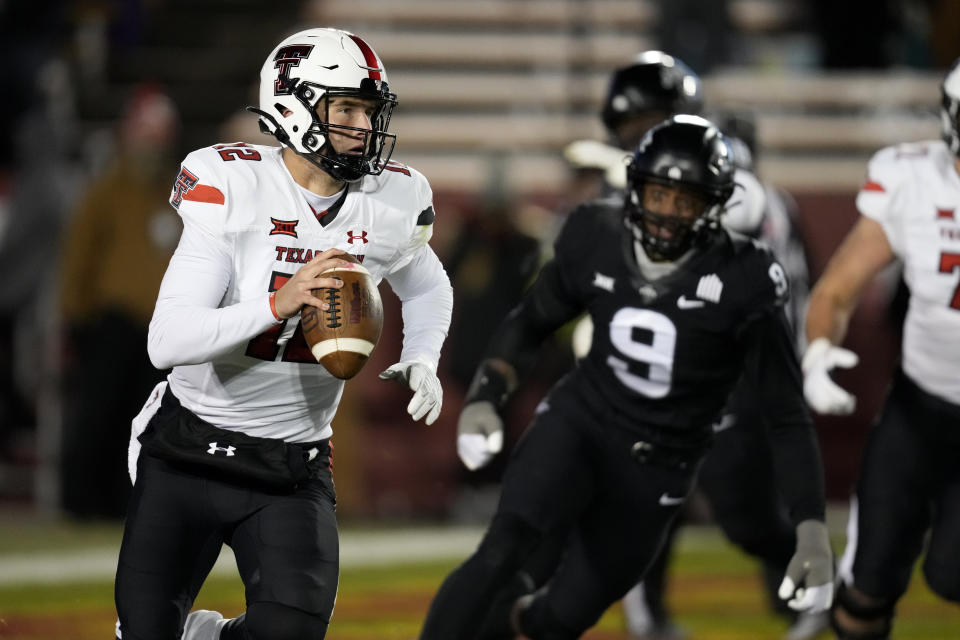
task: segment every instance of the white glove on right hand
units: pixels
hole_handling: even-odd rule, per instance
[[[857,365],[859,361],[857,354],[849,350],[832,345],[826,338],[821,337],[813,341],[807,348],[802,361],[802,368],[804,375],[804,395],[811,408],[822,414],[847,415],[853,412],[856,406],[856,398],[833,381],[828,374],[835,367],[850,368]]]
[[[501,451],[503,444],[503,422],[492,403],[487,401],[480,401],[468,404],[464,407],[459,417],[457,447],[458,455],[465,466],[471,471],[476,470],[486,465],[495,455]]]
[[[426,416],[425,425],[431,425],[438,417],[442,407],[442,397],[443,393],[441,383],[434,370],[423,362],[409,361],[400,361],[379,374],[380,379],[391,380],[408,387],[414,394],[406,408],[414,422]]]

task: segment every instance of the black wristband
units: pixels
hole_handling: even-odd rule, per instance
[[[509,398],[511,390],[507,376],[493,367],[487,362],[483,362],[478,369],[467,392],[464,403],[483,401],[488,401],[494,404],[500,410],[506,403]]]

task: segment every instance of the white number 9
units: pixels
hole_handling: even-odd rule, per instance
[[[646,363],[649,367],[648,377],[643,377],[629,371],[628,363],[613,355],[608,356],[607,363],[613,370],[618,379],[627,387],[643,395],[653,398],[662,398],[668,394],[671,387],[673,366],[677,332],[676,327],[670,318],[658,312],[647,309],[625,308],[618,311],[613,317],[610,323],[610,343],[624,355],[637,362]],[[634,329],[644,329],[650,331],[653,336],[650,344],[639,342],[633,339]]]
[[[786,293],[789,287],[787,277],[782,267],[779,263],[773,262],[768,269],[768,274],[775,286],[775,293],[778,298],[783,297]]]

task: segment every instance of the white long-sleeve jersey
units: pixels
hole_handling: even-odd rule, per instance
[[[195,415],[219,427],[292,442],[308,442],[328,437],[344,384],[319,365],[306,347],[298,316],[277,323],[269,308],[269,295],[319,252],[335,246],[357,256],[378,283],[385,277],[402,302],[404,335],[401,359],[424,362],[435,369],[451,318],[452,292],[447,274],[429,244],[434,216],[431,188],[422,173],[393,161],[380,176],[367,176],[352,185],[324,212],[314,212],[282,162],[279,148],[235,143],[199,149],[186,156],[169,200],[183,218],[184,232],[164,277],[149,332],[148,351],[157,368],[173,367],[168,379],[171,390]]]
[[[955,155],[940,140],[899,145],[880,150],[869,163],[868,178],[857,197],[856,203],[860,213],[880,223],[894,252],[903,263],[905,280],[910,290],[910,300],[903,333],[902,367],[913,381],[925,391],[960,406],[960,297],[960,178],[954,166]]]

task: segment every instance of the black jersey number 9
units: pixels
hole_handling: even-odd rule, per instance
[[[647,365],[648,375],[643,376],[633,372],[627,362],[613,354],[608,356],[607,363],[613,370],[617,378],[627,387],[649,398],[662,398],[670,393],[676,343],[677,330],[672,320],[664,314],[647,309],[625,308],[616,312],[610,323],[610,343],[624,356],[635,362]],[[650,337],[649,342],[637,340],[639,336]]]

